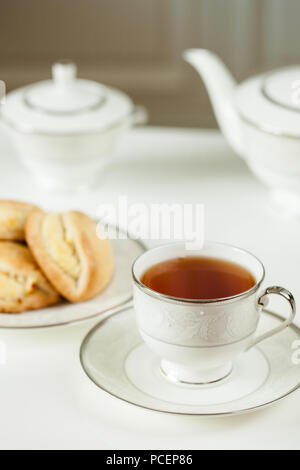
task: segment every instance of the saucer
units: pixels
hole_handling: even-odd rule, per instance
[[[83,369],[91,380],[101,389],[122,400],[140,407],[167,413],[208,416],[229,415],[250,412],[272,404],[287,396],[300,387],[300,329],[294,325],[264,341],[259,347],[253,348],[238,357],[229,376],[215,384],[205,385],[194,385],[173,383],[166,378],[160,368],[160,360],[143,342],[138,331],[133,308],[127,307],[96,325],[88,334],[81,345],[80,358]],[[283,318],[265,309],[262,314],[258,333],[280,324]]]
[[[112,280],[106,288],[94,298],[84,302],[74,303],[64,302],[45,308],[36,310],[32,310],[19,314],[6,314],[0,313],[0,328],[38,328],[62,325],[72,323],[89,319],[107,311],[122,305],[129,301],[132,297],[132,290],[131,267],[133,262],[145,249],[141,242],[130,238],[119,239],[111,240],[112,247],[114,252],[115,270]]]

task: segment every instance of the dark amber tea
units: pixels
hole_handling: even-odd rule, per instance
[[[248,290],[256,284],[255,279],[251,273],[243,267],[235,263],[220,259],[204,257],[181,257],[162,262],[151,267],[141,276],[141,282],[146,286],[160,293],[176,297],[188,299],[215,299],[234,296]]]

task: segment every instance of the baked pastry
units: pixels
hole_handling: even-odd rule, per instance
[[[25,224],[28,214],[37,206],[27,203],[14,201],[0,200],[0,239],[5,240],[10,240],[23,241],[25,238],[24,227],[25,229]]]
[[[104,289],[111,279],[114,267],[112,246],[107,238],[97,235],[96,224],[91,218],[81,212],[71,211],[60,214],[48,214],[38,209],[31,212],[27,220],[25,232],[27,242],[37,262],[47,278],[55,287],[59,293],[71,302],[83,301],[93,297]]]
[[[46,279],[38,267],[28,248],[25,246],[16,242],[4,241],[0,241],[0,312],[13,313],[19,313],[28,310],[42,308],[57,303],[60,298],[57,292]]]

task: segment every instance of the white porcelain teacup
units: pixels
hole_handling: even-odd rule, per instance
[[[134,302],[138,326],[141,336],[152,351],[161,357],[161,370],[169,380],[184,383],[209,383],[218,381],[230,374],[234,359],[239,354],[272,335],[277,333],[292,323],[296,313],[295,302],[291,293],[282,287],[274,286],[265,289],[258,295],[258,290],[264,278],[265,273],[263,264],[252,254],[242,249],[224,244],[207,242],[200,251],[187,250],[185,243],[175,243],[154,248],[145,252],[135,261],[132,269],[134,284]],[[237,295],[220,299],[205,300],[177,298],[156,292],[143,284],[141,278],[145,271],[155,264],[170,259],[187,256],[200,256],[216,258],[233,262],[243,266],[254,276],[256,283],[252,288]],[[289,303],[291,311],[288,319],[282,322],[280,326],[258,337],[255,336],[262,308],[266,303],[268,294],[276,294],[285,298]]]

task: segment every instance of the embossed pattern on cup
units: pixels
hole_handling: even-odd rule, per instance
[[[162,341],[178,345],[187,346],[213,346],[222,345],[239,341],[253,334],[256,330],[259,319],[259,312],[256,307],[255,297],[255,293],[243,299],[237,299],[229,304],[228,301],[219,303],[198,305],[179,303],[168,303],[155,297],[147,296],[135,285],[134,292],[135,304],[138,326],[145,333],[152,337]]]

